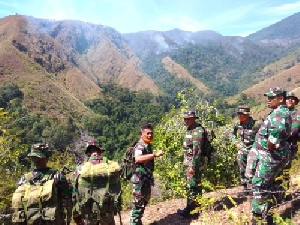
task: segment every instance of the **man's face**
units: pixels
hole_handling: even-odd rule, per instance
[[[143,140],[147,143],[151,143],[152,142],[154,137],[154,133],[153,130],[146,128],[147,129],[143,129],[141,132],[141,136]]]
[[[276,109],[278,106],[282,105],[284,101],[284,97],[283,96],[279,96],[269,97],[268,95],[267,99],[268,97],[267,101],[268,107],[272,109]]]
[[[242,122],[243,123],[248,121],[249,118],[249,114],[239,113],[238,112],[238,117],[241,123]]]
[[[286,105],[289,109],[293,109],[295,107],[296,103],[296,99],[293,97],[288,97],[286,100]]]
[[[190,118],[184,118],[184,122],[185,126],[189,127],[194,124],[195,124],[196,120],[196,118],[194,117]]]
[[[99,148],[95,147],[92,147],[90,151],[90,156],[98,157],[101,156],[102,152]]]

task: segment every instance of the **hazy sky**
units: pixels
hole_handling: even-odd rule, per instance
[[[114,28],[121,33],[125,33],[149,30],[165,31],[177,28],[187,31],[213,30],[223,35],[232,35],[245,36],[277,22],[297,12],[300,12],[300,1],[284,0],[179,0],[0,0],[0,18],[18,13],[24,15],[28,15],[39,18],[53,19],[57,20],[70,19],[80,20],[109,26]]]

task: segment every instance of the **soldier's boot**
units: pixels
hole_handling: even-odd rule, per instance
[[[195,201],[189,200],[187,200],[187,206],[183,209],[179,209],[177,210],[177,214],[178,214],[183,217],[188,218],[198,218],[199,216],[199,212],[193,213],[190,212],[194,211],[198,206],[199,208],[199,204]]]
[[[264,224],[262,219],[262,215],[260,214],[253,213],[252,216],[251,224],[254,225],[263,225]]]
[[[239,198],[244,197],[245,197],[250,195],[252,191],[250,188],[249,189],[247,184],[243,184],[243,190],[237,193],[237,197],[241,197]]]

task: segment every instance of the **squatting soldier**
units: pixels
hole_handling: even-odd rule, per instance
[[[93,139],[87,143],[87,147],[85,150],[85,155],[87,156],[87,160],[76,168],[73,179],[74,186],[73,197],[74,206],[73,213],[73,219],[76,224],[81,225],[115,225],[114,216],[117,212],[119,207],[118,202],[120,199],[121,189],[119,168],[117,163],[106,159],[106,157],[102,157],[103,149],[98,145],[96,139]],[[114,168],[111,168],[113,164]]]
[[[12,202],[13,208],[17,205],[21,205],[22,207],[15,210],[13,217],[13,222],[16,224],[50,225],[65,224],[69,224],[71,218],[66,218],[64,204],[70,205],[71,201],[72,188],[63,173],[55,169],[50,169],[47,165],[51,152],[46,144],[37,143],[32,145],[31,151],[28,155],[31,159],[34,165],[33,171],[22,176],[18,183],[18,188],[14,194]],[[21,197],[21,203],[19,201]]]
[[[154,167],[154,158],[164,155],[164,152],[161,150],[156,153],[153,153],[151,143],[153,140],[154,135],[153,128],[151,124],[147,124],[140,127],[140,140],[136,144],[134,148],[134,156],[136,165],[136,169],[131,178],[131,181],[133,185],[133,206],[130,219],[130,225],[142,225],[142,217],[144,213],[145,208],[149,201],[151,196],[151,188],[154,184],[154,179],[153,175]]]
[[[232,141],[235,145],[238,150],[237,159],[240,172],[240,177],[241,183],[244,189],[239,195],[242,196],[250,191],[247,188],[249,182],[245,175],[248,154],[254,142],[255,136],[258,130],[259,126],[257,121],[253,119],[250,115],[250,108],[244,105],[238,107],[237,114],[239,120],[235,121],[231,134]]]
[[[270,209],[274,203],[273,200],[272,188],[275,178],[288,162],[290,153],[287,140],[290,136],[292,119],[289,110],[285,105],[286,93],[282,88],[276,87],[274,88],[270,88],[269,92],[264,95],[268,97],[268,107],[274,110],[267,116],[267,117],[262,124],[256,135],[253,147],[256,151],[256,155],[251,155],[252,150],[249,152],[247,164],[247,172],[246,176],[248,177],[248,167],[252,165],[253,157],[254,157],[257,162],[253,172],[252,182],[253,196],[251,202],[253,217],[252,224],[261,224],[261,220],[266,220],[268,224],[273,224],[273,220]]]
[[[183,164],[186,168],[187,184],[187,201],[185,209],[178,209],[177,212],[180,215],[184,217],[191,217],[191,211],[195,210],[199,205],[196,200],[197,196],[202,196],[201,179],[201,174],[204,169],[204,161],[202,156],[201,158],[202,144],[204,140],[204,129],[201,125],[196,122],[197,117],[195,111],[190,110],[185,112],[183,116],[185,125],[187,128],[183,143],[183,148],[184,160]],[[195,215],[196,216],[200,215],[197,212]]]

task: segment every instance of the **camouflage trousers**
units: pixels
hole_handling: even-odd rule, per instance
[[[255,173],[258,161],[258,150],[254,149],[256,148],[251,148],[249,152],[248,151],[246,167],[245,172],[245,176],[247,180],[250,184],[252,183],[252,179]]]
[[[151,182],[149,179],[145,179],[141,180],[138,176],[134,174],[131,180],[132,180],[133,186],[133,205],[131,213],[130,221],[130,225],[142,225],[142,219],[145,209],[145,208],[149,202],[151,195]]]
[[[194,174],[192,175],[188,173],[186,173],[187,175],[187,209],[190,211],[194,210],[199,205],[196,200],[196,199],[198,196],[202,196],[201,176],[202,175],[199,170],[196,170]]]
[[[274,189],[274,180],[278,173],[283,170],[283,169],[287,163],[289,158],[288,154],[282,157],[278,157],[275,152],[276,151],[271,151],[253,150],[255,153],[255,160],[249,161],[249,166],[247,161],[247,171],[252,171],[252,182],[253,196],[251,201],[252,213],[258,215],[262,215],[264,218],[268,213],[271,207],[276,203],[276,199],[274,195],[275,190]],[[255,169],[251,167],[256,164]],[[251,149],[248,157],[252,157],[250,156]]]
[[[239,169],[240,173],[240,177],[241,183],[242,185],[246,185],[246,184],[250,182],[248,182],[248,178],[245,176],[247,163],[247,157],[250,150],[246,148],[243,148],[238,150],[237,159]]]

